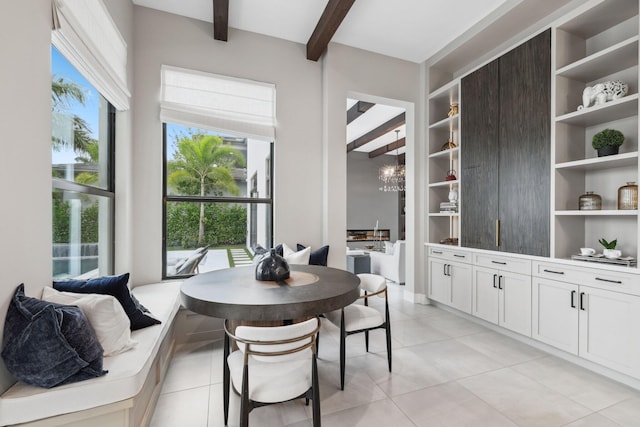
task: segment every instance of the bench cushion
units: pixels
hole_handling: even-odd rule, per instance
[[[136,287],[131,292],[163,323],[132,332],[132,338],[139,343],[134,349],[114,356],[104,358],[104,369],[110,371],[107,375],[77,383],[64,385],[51,389],[44,389],[28,385],[20,382],[15,384],[0,397],[0,425],[15,424],[83,410],[105,405],[132,398],[139,393],[148,375],[161,343],[170,329],[180,305],[180,282],[168,282]]]

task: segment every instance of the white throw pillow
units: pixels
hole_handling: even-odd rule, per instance
[[[110,356],[124,352],[134,347],[138,343],[131,339],[130,321],[121,305],[116,298],[110,295],[94,294],[83,294],[57,291],[51,287],[44,287],[42,296],[43,300],[60,304],[78,306],[83,312],[96,333],[97,338],[104,350],[104,356]]]
[[[311,251],[311,247],[309,246],[302,250],[295,252],[284,243],[283,242],[283,256],[287,262],[287,263],[291,264],[304,265],[308,265],[310,257]]]
[[[395,254],[394,253],[394,244],[388,241],[384,241],[385,249],[385,253],[391,255]]]

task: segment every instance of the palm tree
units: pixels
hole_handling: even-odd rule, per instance
[[[65,110],[74,101],[78,102],[84,106],[85,96],[83,88],[74,82],[68,82],[61,78],[55,78],[55,75],[52,79],[52,111],[57,112]],[[73,146],[74,151],[79,152],[87,152],[87,146],[95,140],[90,137],[91,131],[87,122],[77,115],[73,115],[72,122],[74,135]],[[54,150],[60,150],[67,142],[53,136],[52,141]]]
[[[204,196],[211,193],[220,195],[224,192],[234,195],[239,195],[239,190],[231,173],[232,168],[245,166],[245,161],[240,151],[230,145],[224,143],[221,137],[211,135],[193,134],[195,135],[178,137],[173,160],[168,163],[169,174],[167,179],[168,185],[181,194]],[[201,201],[198,237],[198,244],[202,245],[204,237],[205,222],[204,203]]]

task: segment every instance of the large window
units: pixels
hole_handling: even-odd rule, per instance
[[[115,109],[67,60],[56,48],[51,48],[52,69],[52,150],[53,204],[53,278],[82,277],[91,277],[113,273],[114,165],[113,159],[114,143]]]
[[[175,277],[191,275],[218,269],[250,264],[255,248],[259,245],[267,248],[272,246],[272,201],[271,196],[272,142],[246,137],[237,137],[209,131],[165,123],[163,131],[165,159],[164,176],[164,277]]]

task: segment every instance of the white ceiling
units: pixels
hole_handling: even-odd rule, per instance
[[[332,39],[334,42],[418,63],[422,62],[509,0],[356,0]],[[230,0],[229,5],[229,27],[249,31],[306,44],[323,12],[328,0]],[[213,21],[213,0],[133,0],[134,4],[160,10],[209,22]]]
[[[509,0],[356,0],[331,41],[357,48],[417,63],[424,61]],[[230,0],[229,5],[229,27],[257,33],[306,44],[323,12],[328,0]],[[213,0],[133,0],[134,4],[213,23]],[[347,126],[347,144],[404,111],[395,107],[376,105]],[[384,145],[395,142],[396,132],[392,131],[361,147],[355,151],[370,152]],[[399,127],[399,138],[405,137],[405,125]],[[405,147],[387,154],[403,154]],[[347,100],[347,110],[356,100]]]

